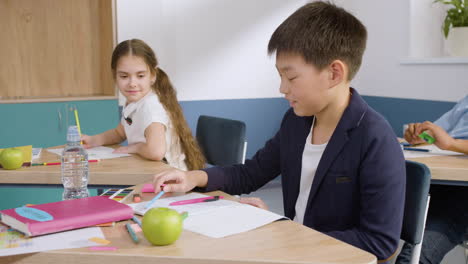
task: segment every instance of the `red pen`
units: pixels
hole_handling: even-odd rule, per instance
[[[191,204],[205,202],[217,201],[217,200],[225,198],[222,196],[209,196],[211,197],[206,197],[193,199],[183,200],[170,203],[169,206],[173,206]]]
[[[61,162],[45,162],[43,163],[33,163],[32,166],[44,166],[57,165],[61,165]],[[100,160],[88,160],[88,162],[97,162]]]

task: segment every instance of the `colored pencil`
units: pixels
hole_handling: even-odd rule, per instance
[[[78,111],[76,107],[75,106],[74,111],[75,119],[78,130],[80,136],[80,138],[82,134],[81,132],[80,123],[78,115]],[[82,142],[80,139],[80,144],[82,144]]]

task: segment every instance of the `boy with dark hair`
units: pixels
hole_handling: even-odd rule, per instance
[[[382,260],[389,258],[397,249],[402,223],[406,175],[403,155],[394,133],[385,119],[368,106],[356,91],[350,87],[350,82],[360,67],[367,36],[366,30],[359,20],[341,8],[329,3],[313,2],[300,8],[282,23],[272,35],[268,48],[269,53],[276,53],[276,66],[281,78],[280,90],[292,106],[285,114],[279,131],[246,164],[186,172],[178,170],[167,171],[153,176],[156,193],[161,190],[161,184],[165,183],[164,192],[186,192],[198,186],[205,191],[222,190],[231,194],[251,193],[281,174],[285,215],[295,221],[372,253]],[[263,207],[263,203],[256,200],[249,200],[252,205]]]

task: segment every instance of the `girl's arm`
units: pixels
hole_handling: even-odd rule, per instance
[[[126,138],[125,132],[123,126],[119,122],[119,124],[116,128],[109,130],[97,135],[91,136],[85,135],[83,134],[81,138],[83,142],[84,147],[86,148],[90,148],[98,146],[107,145],[117,144],[125,140]]]
[[[147,159],[159,161],[163,159],[165,155],[166,151],[166,139],[165,134],[166,128],[163,124],[155,122],[151,124],[145,129],[145,133],[146,143],[138,143],[129,145],[125,147],[120,147],[113,152],[117,153],[136,153]]]

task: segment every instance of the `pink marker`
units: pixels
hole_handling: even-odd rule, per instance
[[[117,250],[117,247],[112,247],[96,246],[91,246],[93,247],[89,247],[88,249],[94,251],[113,251]]]
[[[173,206],[191,204],[205,202],[210,202],[225,198],[222,196],[209,196],[211,197],[206,197],[193,199],[183,200],[170,203],[169,206]]]

